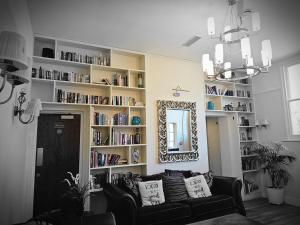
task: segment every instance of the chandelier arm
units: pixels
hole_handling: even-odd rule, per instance
[[[4,75],[0,75],[3,77],[2,82],[2,84],[0,88],[0,93],[1,93],[5,86],[7,81],[7,74],[5,73],[2,74]]]
[[[12,85],[10,94],[8,98],[4,101],[0,102],[0,105],[7,103],[11,98],[12,97],[15,86],[16,85]]]

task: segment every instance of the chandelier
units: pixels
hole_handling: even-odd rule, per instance
[[[203,72],[207,75],[209,79],[213,79],[229,81],[234,81],[244,79],[255,76],[263,72],[268,72],[269,67],[271,66],[272,52],[270,40],[263,40],[261,44],[261,64],[257,64],[258,60],[254,60],[251,50],[250,36],[257,34],[260,30],[260,16],[258,12],[255,12],[249,9],[245,10],[237,10],[242,7],[242,0],[228,0],[228,7],[223,29],[219,34],[216,34],[215,22],[213,17],[209,17],[207,20],[208,35],[210,35],[211,39],[216,39],[220,42],[215,47],[214,61],[210,58],[209,54],[203,54],[202,59]],[[231,51],[234,45],[239,45],[240,62],[236,63],[237,59],[231,60],[224,57],[224,48],[228,55],[233,56]]]

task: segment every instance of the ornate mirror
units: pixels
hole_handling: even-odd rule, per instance
[[[199,155],[198,150],[197,126],[196,119],[196,103],[194,102],[161,101],[159,99],[157,102],[158,116],[159,150],[160,163],[198,160]]]

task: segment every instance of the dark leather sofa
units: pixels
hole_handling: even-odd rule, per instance
[[[214,176],[212,185],[210,189],[213,196],[203,198],[189,199],[178,202],[166,203],[159,205],[141,207],[136,201],[132,195],[117,185],[110,184],[106,184],[104,188],[104,192],[107,199],[108,206],[107,211],[113,212],[116,218],[117,225],[164,225],[185,224],[207,219],[232,213],[238,213],[244,215],[246,215],[245,209],[241,197],[241,192],[242,184],[240,180],[230,177]]]

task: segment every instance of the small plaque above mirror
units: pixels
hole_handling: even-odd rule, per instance
[[[190,102],[164,101],[159,100],[157,101],[158,117],[159,141],[159,149],[160,147],[159,155],[160,163],[198,160],[199,155],[198,150],[197,125],[196,120],[196,102]]]

